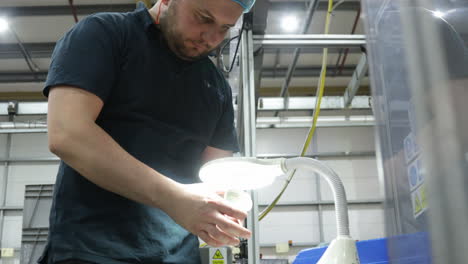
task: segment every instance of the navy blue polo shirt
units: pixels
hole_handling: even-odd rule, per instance
[[[208,146],[236,152],[238,148],[233,121],[232,97],[230,88],[223,76],[208,58],[190,62],[179,59],[168,47],[161,33],[154,24],[148,10],[142,5],[133,12],[125,13],[101,13],[89,16],[82,20],[59,40],[54,50],[44,93],[48,95],[50,88],[60,85],[79,87],[96,95],[102,99],[104,106],[96,121],[119,145],[136,158],[163,174],[181,183],[197,183],[202,151]],[[166,263],[199,264],[198,239],[176,223],[162,211],[130,200],[101,188],[89,181],[62,161],[58,172],[50,218],[49,240],[42,263],[51,263],[68,259],[79,259],[96,263]]]

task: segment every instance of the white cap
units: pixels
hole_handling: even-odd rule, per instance
[[[251,9],[255,2],[255,0],[231,0],[237,3],[242,6],[243,10],[244,8],[244,13],[248,13]]]

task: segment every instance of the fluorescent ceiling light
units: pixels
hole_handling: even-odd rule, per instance
[[[282,29],[287,32],[293,32],[297,30],[299,23],[299,22],[296,16],[287,16],[283,18],[281,24]]]
[[[6,19],[5,18],[1,18],[0,16],[0,33],[7,31],[9,29],[9,25]]]

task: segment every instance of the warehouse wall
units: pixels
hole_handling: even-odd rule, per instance
[[[329,242],[336,234],[336,230],[333,205],[316,205],[319,198],[323,201],[331,201],[332,197],[329,188],[321,178],[317,181],[317,177],[299,171],[279,203],[291,204],[278,206],[260,223],[260,242],[262,246],[261,252],[265,258],[286,258],[293,259],[299,249],[323,242]],[[32,161],[10,161],[7,166],[5,162],[0,162],[0,197],[5,197],[3,232],[1,247],[19,249],[21,245],[22,213],[20,209],[23,205],[24,197],[24,186],[28,184],[50,184],[54,182],[58,165],[57,161],[33,161],[36,159],[54,157],[48,150],[46,134],[11,134],[10,158]],[[375,160],[374,156],[342,157],[323,158],[326,163],[336,170],[343,180],[350,201],[355,201],[359,203],[350,205],[350,220],[351,234],[355,239],[364,240],[383,236],[383,220],[381,204],[374,202],[382,198],[377,175]],[[373,128],[367,127],[356,128],[319,128],[310,150],[315,153],[348,152],[374,152]],[[299,152],[308,129],[258,129],[257,134],[257,155],[272,154],[284,154],[295,155]],[[271,201],[283,184],[285,177],[259,192],[259,204],[266,205]],[[276,254],[274,246],[278,243],[287,243],[290,239],[294,247],[288,253]],[[6,159],[7,135],[0,133],[0,160]],[[1,259],[0,263],[20,263],[16,259]],[[5,179],[7,183],[5,196],[2,192]],[[319,226],[319,216],[323,224]],[[18,260],[19,251],[16,255]]]
[[[15,248],[15,258],[4,258],[0,260],[0,264],[19,263],[19,256],[20,252],[18,250],[21,246],[21,239],[23,220],[21,208],[23,208],[25,185],[36,184],[53,184],[55,180],[56,174],[58,167],[58,161],[38,161],[39,159],[55,157],[48,151],[47,142],[47,135],[44,133],[37,133],[33,134],[0,134],[0,160],[4,161],[0,163],[0,190],[1,196],[0,201],[4,198],[4,206],[0,204],[0,207],[4,207],[3,234],[1,238],[1,248]],[[4,160],[8,157],[18,161],[5,162]],[[10,137],[10,147],[8,152],[7,147],[8,137]],[[6,193],[3,193],[5,181],[6,183]],[[49,212],[36,212],[39,214],[49,214]]]

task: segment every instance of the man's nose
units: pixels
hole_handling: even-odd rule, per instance
[[[221,32],[215,27],[210,27],[206,29],[206,30],[202,32],[202,40],[210,46],[210,48],[213,47],[217,46],[224,38],[224,34]]]

